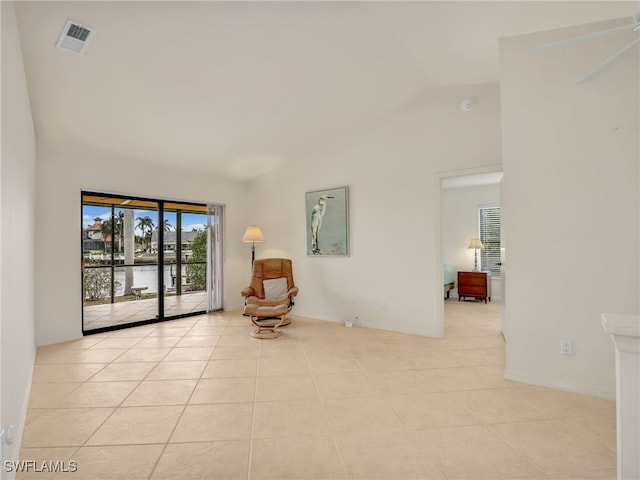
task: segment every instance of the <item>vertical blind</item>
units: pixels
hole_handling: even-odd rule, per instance
[[[479,231],[480,239],[483,245],[481,252],[481,270],[490,272],[493,274],[501,274],[501,256],[500,231],[501,223],[499,206],[479,206]]]

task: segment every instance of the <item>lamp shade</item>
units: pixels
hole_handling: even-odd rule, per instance
[[[263,234],[260,229],[257,225],[249,225],[246,230],[242,238],[242,242],[264,242],[264,238]]]
[[[468,249],[483,248],[483,244],[481,243],[480,239],[476,238],[472,238],[470,241],[468,248],[467,246]]]

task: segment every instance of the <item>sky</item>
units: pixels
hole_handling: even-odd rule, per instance
[[[94,219],[98,217],[104,220],[109,219],[111,210],[110,206],[101,206],[83,205],[82,218],[82,223],[83,229],[95,223]],[[182,213],[182,231],[202,230],[206,227],[206,214]],[[139,228],[137,228],[138,218],[147,216],[151,218],[154,224],[154,228],[158,226],[158,212],[155,210],[142,210],[134,209],[134,225],[136,225],[135,232],[136,235],[143,235]],[[172,230],[175,230],[176,220],[176,212],[165,212],[165,219],[173,226]],[[116,208],[116,213],[121,209]]]

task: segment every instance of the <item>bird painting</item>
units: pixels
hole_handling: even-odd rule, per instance
[[[325,194],[319,197],[317,204],[313,208],[311,214],[311,245],[313,254],[321,254],[318,244],[318,234],[322,225],[322,221],[327,209],[327,199],[334,199],[335,196]]]
[[[320,256],[349,255],[348,224],[348,186],[313,191],[305,193],[307,235],[307,255]]]

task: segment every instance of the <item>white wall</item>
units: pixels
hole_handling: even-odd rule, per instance
[[[637,55],[629,55],[601,77],[587,84],[576,85],[575,81],[631,41],[633,37],[615,36],[551,51],[533,58],[527,52],[532,46],[610,27],[616,24],[605,23],[555,32],[501,40],[504,171],[503,210],[508,272],[506,287],[507,378],[556,387],[610,398],[615,397],[614,350],[612,342],[602,331],[599,318],[602,312],[638,313],[639,273],[639,99],[639,64]],[[559,356],[559,344],[562,339],[573,340],[574,356]]]
[[[267,242],[256,247],[258,259],[281,254],[293,259],[295,280],[301,290],[293,314],[340,322],[357,314],[362,325],[433,336],[441,335],[442,288],[440,254],[440,180],[437,172],[499,164],[501,159],[499,93],[497,84],[449,88],[415,100],[362,132],[345,132],[345,141],[339,145],[327,145],[294,161],[291,165],[254,182],[248,195],[255,220],[263,229]],[[350,237],[351,253],[349,257],[315,257],[306,255],[305,192],[343,185],[350,186]],[[462,98],[476,98],[476,107],[466,113],[459,108]],[[380,309],[380,302],[386,302],[386,308]]]
[[[241,308],[242,302],[239,292],[247,284],[250,267],[250,257],[245,245],[240,240],[246,226],[246,185],[219,178],[213,174],[174,167],[164,167],[129,158],[120,158],[108,153],[95,150],[56,152],[48,151],[39,144],[37,178],[37,186],[36,297],[36,321],[38,345],[60,342],[80,337],[82,305],[81,292],[81,193],[83,189],[189,201],[221,203],[226,205],[225,271],[225,309]]]
[[[34,240],[36,236],[35,225],[35,172],[36,158],[34,133],[13,3],[1,1],[2,29],[2,92],[1,193],[0,262],[2,266],[0,288],[1,352],[1,394],[2,401],[0,417],[2,428],[13,424],[16,428],[16,442],[11,446],[4,445],[2,459],[17,459],[23,423],[25,419],[35,354],[34,313]]]
[[[442,189],[442,214],[441,221],[442,229],[441,233],[442,243],[442,262],[452,266],[455,274],[459,271],[472,271],[474,264],[474,250],[467,247],[471,238],[478,238],[478,206],[483,205],[500,205],[500,186],[496,184],[470,187],[448,188]],[[492,299],[501,300],[501,284],[499,275],[494,275],[492,279]],[[457,281],[456,286],[450,294],[457,297]],[[478,250],[478,266],[480,263],[480,254]]]

